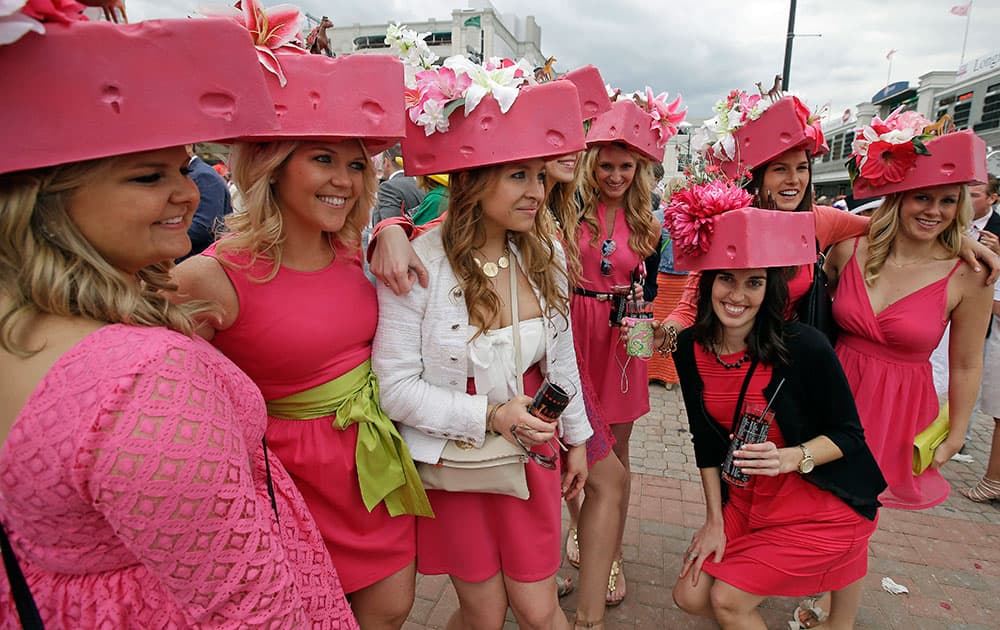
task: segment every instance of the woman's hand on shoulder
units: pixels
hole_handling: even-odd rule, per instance
[[[551,440],[555,435],[557,423],[544,421],[529,413],[527,407],[532,402],[531,398],[522,395],[515,397],[503,404],[495,411],[492,421],[492,428],[510,442],[516,444],[512,431],[516,427],[518,437],[524,446],[531,447],[543,444]]]
[[[992,285],[1000,275],[1000,256],[992,249],[966,235],[963,235],[959,256],[978,274],[981,270],[981,266],[985,265],[988,271],[982,282],[987,285]]]
[[[722,562],[727,542],[723,522],[719,521],[708,521],[698,530],[693,534],[691,543],[685,553],[680,578],[684,578],[690,573],[692,586],[696,588],[704,562],[713,555],[713,562]]]
[[[415,280],[419,281],[422,287],[427,288],[429,278],[427,270],[416,253],[404,229],[397,225],[389,225],[380,230],[375,241],[370,263],[370,270],[377,280],[387,286],[397,295],[406,295],[411,289]]]

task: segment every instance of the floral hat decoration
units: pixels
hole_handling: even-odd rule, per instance
[[[0,126],[5,151],[0,152],[0,173],[29,169],[227,138],[273,129],[277,123],[262,74],[256,67],[254,49],[243,28],[222,20],[164,19],[125,24],[89,20],[81,13],[82,5],[70,0],[0,0],[0,74],[7,85],[31,88],[6,90]]]
[[[956,132],[949,116],[945,116],[937,123],[933,123],[916,111],[903,111],[902,105],[884,119],[875,116],[870,124],[856,130],[851,155],[846,165],[853,185],[855,197],[864,198],[947,183],[985,182],[985,143],[971,131]]]
[[[717,164],[732,178],[749,178],[749,171],[793,148],[804,148],[812,158],[829,152],[822,130],[821,121],[827,110],[827,105],[814,112],[797,96],[776,91],[771,95],[765,93],[751,94],[741,90],[734,90],[714,105],[715,116],[705,121],[692,135],[692,149],[704,156],[707,161]]]
[[[701,171],[690,175],[687,186],[672,195],[664,213],[664,223],[674,244],[675,266],[678,270],[693,271],[715,269],[760,268],[805,264],[815,259],[814,243],[815,227],[813,219],[808,214],[764,210],[751,207],[753,197],[737,183],[724,174],[718,166],[709,164]]]
[[[463,56],[451,56],[436,66],[437,57],[426,47],[425,35],[399,25],[390,25],[386,39],[406,65],[404,96],[407,113],[407,132],[402,144],[406,173],[412,175],[439,174],[522,159],[551,157],[581,150],[584,146],[582,120],[576,87],[569,81],[536,82],[532,65],[523,59],[490,58],[480,65]]]
[[[370,154],[375,154],[397,143],[405,134],[403,99],[400,89],[403,83],[403,67],[398,59],[387,55],[350,55],[332,58],[319,54],[310,54],[298,44],[299,26],[302,22],[300,10],[294,5],[279,5],[266,9],[260,5],[260,0],[242,0],[238,8],[220,7],[200,11],[203,15],[226,16],[250,32],[268,88],[280,129],[241,136],[242,141],[265,142],[304,138],[332,141],[360,139]]]
[[[621,90],[606,86],[612,105],[611,110],[597,117],[591,124],[586,135],[589,146],[619,142],[624,143],[649,159],[658,162],[663,160],[666,144],[678,131],[680,123],[686,118],[687,110],[681,107],[681,96],[668,103],[668,94],[664,92],[654,96],[652,89],[647,86],[644,92],[635,92],[624,98]]]

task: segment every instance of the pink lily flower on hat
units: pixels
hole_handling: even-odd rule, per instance
[[[287,81],[275,53],[309,54],[306,50],[295,43],[299,35],[302,17],[298,7],[288,4],[278,5],[265,9],[258,0],[240,0],[235,7],[223,7],[215,6],[199,8],[198,13],[207,17],[223,17],[231,19],[244,26],[251,34],[257,53],[258,59],[265,69],[278,77],[280,86],[284,87]]]
[[[662,148],[670,138],[677,134],[678,126],[686,118],[687,108],[681,109],[681,97],[679,96],[671,103],[667,103],[668,94],[664,92],[654,97],[651,88],[646,86],[646,97],[649,113],[653,120],[651,128],[657,135],[657,145]]]

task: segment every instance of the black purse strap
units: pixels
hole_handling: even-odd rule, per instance
[[[720,430],[718,422],[714,421],[704,408],[704,399],[702,396],[702,404],[705,417],[713,430],[727,443],[730,439],[729,434],[734,431],[739,419],[746,393],[750,385],[751,379],[758,364],[758,360],[753,360],[750,365],[743,381],[735,408],[732,422],[729,432],[724,432]]]
[[[0,523],[0,552],[3,556],[3,560],[11,590],[22,628],[26,630],[43,630],[44,628],[40,615],[22,571],[4,530]]]

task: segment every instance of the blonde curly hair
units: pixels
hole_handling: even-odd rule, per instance
[[[661,228],[652,213],[652,191],[653,183],[652,166],[650,161],[620,142],[612,144],[628,151],[636,163],[635,175],[631,184],[625,195],[623,209],[625,217],[630,233],[628,244],[630,249],[644,259],[655,252],[661,235]],[[589,147],[582,160],[579,190],[582,201],[582,222],[587,224],[591,232],[591,246],[597,246],[602,229],[597,223],[596,213],[600,192],[597,176],[601,149],[607,144]]]
[[[193,334],[195,317],[216,311],[208,302],[198,301],[177,305],[167,300],[162,293],[177,289],[169,280],[173,261],[165,261],[139,269],[133,282],[101,256],[70,219],[67,210],[75,192],[84,185],[111,176],[123,155],[45,168],[0,175],[0,333],[0,349],[25,358],[43,349],[29,348],[23,343],[24,327],[40,314],[86,318],[102,322],[151,327],[162,326],[189,336]]]
[[[887,195],[884,201],[872,214],[868,234],[868,258],[864,268],[864,278],[867,285],[871,286],[878,277],[890,253],[899,229],[900,213],[905,195],[915,191],[905,191]],[[947,251],[951,258],[957,257],[961,248],[962,238],[972,221],[973,211],[967,185],[963,184],[960,188],[955,219],[938,237],[938,241]]]
[[[303,145],[305,141],[292,140],[260,143],[240,143],[234,146],[230,156],[230,170],[232,180],[240,191],[244,211],[230,214],[226,219],[225,232],[216,247],[220,262],[230,268],[245,270],[253,267],[258,260],[265,260],[271,263],[269,273],[262,278],[252,277],[253,281],[266,282],[274,278],[281,265],[284,236],[281,208],[272,183],[275,174],[283,167],[294,152]],[[377,191],[377,181],[369,154],[363,143],[359,142],[364,152],[367,164],[363,174],[361,195],[355,205],[349,212],[341,229],[331,237],[350,250],[360,250],[362,230],[368,222]],[[248,254],[250,259],[246,266],[240,265],[223,255],[227,252]]]
[[[471,323],[478,327],[477,336],[485,332],[499,316],[501,304],[487,277],[475,260],[474,250],[485,242],[485,231],[483,226],[481,201],[488,196],[500,178],[504,164],[471,170],[453,174],[450,180],[450,200],[449,211],[441,226],[444,249],[462,288]],[[549,317],[555,312],[568,319],[569,303],[565,263],[551,226],[551,219],[542,207],[535,216],[533,229],[527,232],[514,232],[509,236],[519,251],[526,276],[543,298]]]

